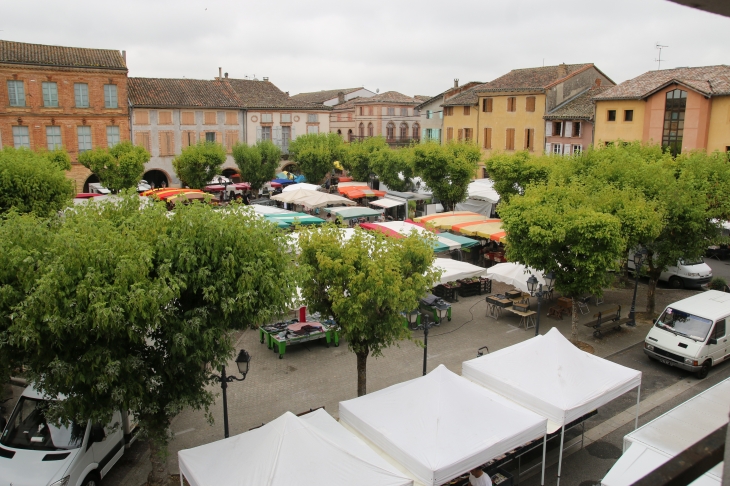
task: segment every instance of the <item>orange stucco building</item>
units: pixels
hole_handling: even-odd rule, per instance
[[[730,66],[713,66],[652,71],[618,85],[601,93],[593,98],[595,105],[595,142],[610,143],[619,140],[659,143],[677,153],[700,149],[711,151],[730,151]]]

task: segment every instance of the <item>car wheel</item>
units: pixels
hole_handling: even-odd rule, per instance
[[[100,480],[96,472],[92,472],[86,477],[82,483],[82,486],[100,486]]]
[[[682,279],[678,277],[671,277],[668,282],[670,287],[670,288],[677,289],[682,289],[684,286]]]
[[[700,370],[696,372],[696,375],[698,379],[702,379],[706,378],[709,372],[711,365],[710,361],[706,361],[702,366]]]

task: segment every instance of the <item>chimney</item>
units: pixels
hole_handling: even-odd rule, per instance
[[[222,77],[222,67],[219,67],[219,74],[218,79],[221,79]]]
[[[566,63],[561,63],[558,67],[557,73],[559,78],[563,78],[563,77],[567,76],[567,68],[565,64]]]
[[[456,78],[454,80],[454,88],[458,88],[459,84],[459,80],[460,79]]]
[[[268,82],[269,80],[269,78],[267,77],[263,77],[263,81]]]
[[[123,60],[126,66],[126,50],[122,50],[121,52]]]
[[[227,79],[228,77],[228,73],[226,73],[228,72],[224,73],[224,77]]]
[[[345,102],[345,96],[344,92],[339,92],[338,95],[338,104],[346,103]]]

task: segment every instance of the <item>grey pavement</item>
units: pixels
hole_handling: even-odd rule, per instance
[[[730,283],[730,260],[720,260],[713,258],[704,258],[705,262],[712,268],[713,273],[713,277],[721,277]]]

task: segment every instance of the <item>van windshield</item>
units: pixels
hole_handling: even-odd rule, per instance
[[[708,319],[703,318],[668,307],[656,322],[655,326],[690,338],[697,341],[704,341],[706,338],[712,325],[712,321]]]
[[[686,266],[699,265],[704,263],[704,261],[702,257],[698,257],[700,258],[686,259],[680,259],[679,261],[681,265]]]
[[[82,444],[86,427],[74,423],[69,427],[59,424],[55,424],[47,422],[43,412],[43,400],[33,399],[22,396],[19,401],[0,439],[0,444],[15,448],[45,451],[68,450],[79,448]]]

